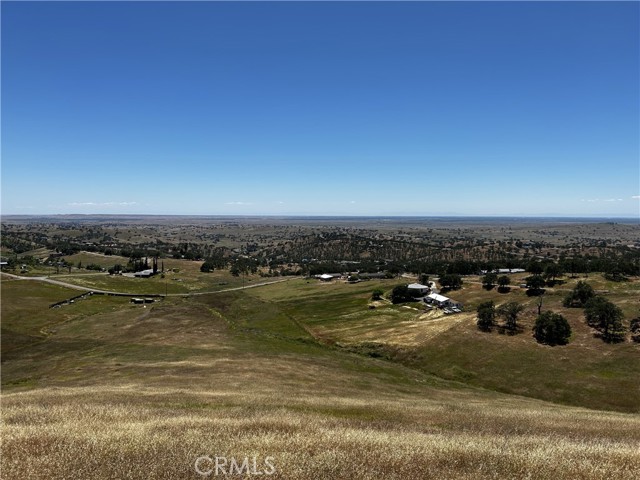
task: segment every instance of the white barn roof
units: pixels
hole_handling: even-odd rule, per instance
[[[408,285],[409,290],[410,289],[421,289],[419,290],[425,289],[429,289],[429,287],[418,283],[415,283]]]
[[[428,295],[428,298],[430,298],[438,302],[445,302],[450,300],[449,298],[435,293],[432,293]]]

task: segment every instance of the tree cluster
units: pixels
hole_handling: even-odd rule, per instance
[[[458,289],[462,287],[463,281],[462,277],[458,274],[445,274],[440,276],[438,281],[442,288],[449,289]]]
[[[416,301],[409,290],[407,285],[400,285],[395,287],[394,287],[390,295],[390,298],[393,304],[395,304]]]
[[[563,306],[569,308],[575,307],[576,308],[583,308],[588,301],[596,295],[592,287],[587,283],[583,281],[579,281],[576,285],[573,290],[566,295],[563,301]]]
[[[491,331],[493,327],[497,325],[496,318],[499,317],[504,320],[504,328],[513,333],[517,332],[518,327],[517,322],[519,314],[524,310],[524,306],[516,302],[509,302],[496,307],[493,301],[484,301],[477,308],[477,325],[480,330],[485,331]]]
[[[504,319],[505,323],[505,327],[512,332],[515,332],[517,329],[517,320],[520,313],[524,310],[524,306],[516,302],[509,302],[499,306],[496,310],[496,314]]]

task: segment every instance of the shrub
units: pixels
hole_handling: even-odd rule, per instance
[[[215,268],[215,264],[212,262],[207,260],[201,265],[200,270],[200,271],[204,273],[208,273],[213,272]]]

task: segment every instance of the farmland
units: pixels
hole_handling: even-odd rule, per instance
[[[233,261],[259,254],[240,241],[226,266],[202,273],[203,261],[160,254],[165,271],[150,278],[135,278],[76,267],[91,261],[105,268],[130,262],[130,257],[83,250],[62,257],[73,267],[55,274],[47,264],[36,262],[26,274],[31,280],[2,275],[2,478],[200,478],[193,465],[200,456],[273,459],[275,473],[269,478],[636,478],[640,467],[640,389],[640,345],[627,337],[621,343],[604,343],[585,322],[582,309],[563,307],[563,297],[582,279],[623,310],[626,325],[640,310],[640,278],[628,274],[623,281],[612,281],[601,272],[566,275],[542,294],[543,309],[561,312],[573,329],[569,344],[553,347],[537,343],[531,333],[539,299],[519,286],[530,273],[513,274],[509,290],[483,288],[480,274],[463,275],[463,286],[446,294],[464,305],[463,313],[447,315],[420,302],[393,304],[388,299],[393,288],[416,280],[418,273],[406,271],[375,280],[322,282],[308,274],[272,275],[283,267],[294,271],[303,264],[271,266],[257,262],[256,270],[232,274]],[[524,306],[515,335],[498,328],[484,333],[475,325],[475,307],[489,299],[499,305],[512,300]],[[71,285],[137,294],[160,294],[152,305],[135,305],[125,296],[93,295],[54,309],[49,305],[79,294],[73,288],[32,279],[40,274]],[[265,248],[277,247],[276,232],[260,226]],[[604,238],[635,226],[599,226]],[[382,227],[363,225],[381,235],[401,235],[386,224]],[[586,235],[591,225],[572,226],[577,237]],[[284,281],[248,289],[230,290],[280,279]],[[88,226],[75,225],[75,237],[86,235]],[[372,301],[372,291],[383,290],[382,300]],[[308,228],[288,223],[286,231]],[[152,239],[154,230],[146,225],[145,236]],[[41,251],[43,262],[55,251]],[[321,231],[343,228],[319,225]],[[447,227],[474,230],[473,225]],[[249,222],[237,231],[252,228]],[[57,227],[50,232],[71,231]]]

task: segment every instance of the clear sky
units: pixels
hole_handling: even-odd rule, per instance
[[[313,3],[123,2],[15,3],[2,1],[2,214],[85,213],[335,215],[640,215],[640,4],[636,2],[501,2]]]

